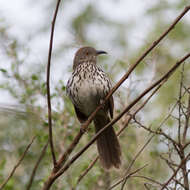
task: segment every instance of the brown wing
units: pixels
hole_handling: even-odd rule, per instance
[[[76,115],[77,115],[77,117],[80,122],[81,123],[83,123],[89,118],[87,117],[81,112],[80,111],[76,106],[74,106]]]
[[[111,96],[108,101],[109,110],[111,118],[113,118],[114,104],[113,96]]]

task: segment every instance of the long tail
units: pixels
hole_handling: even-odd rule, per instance
[[[97,140],[97,146],[101,163],[103,167],[104,168],[108,170],[109,169],[113,166],[116,168],[119,168],[121,164],[121,152],[120,145],[118,141],[117,137],[114,130],[112,126],[111,126],[103,132]],[[94,121],[96,133],[101,129],[107,124],[111,121],[106,113],[103,115],[99,115],[95,117]]]

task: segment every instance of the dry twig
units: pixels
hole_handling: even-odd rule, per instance
[[[117,182],[108,189],[109,190],[113,189],[114,188],[124,181],[125,180],[129,178],[141,170],[145,168],[148,164],[144,165],[143,167],[139,168],[134,171],[130,173],[126,176]]]
[[[47,147],[49,143],[49,139],[46,144],[45,144],[39,157],[36,163],[32,172],[32,175],[31,176],[28,184],[26,190],[29,190],[31,188],[33,181],[34,178],[37,170],[41,161],[43,158],[45,154]]]
[[[4,190],[3,189],[14,174],[16,170],[19,166],[25,157],[29,149],[34,141],[34,139],[37,137],[33,137],[31,141],[28,145],[20,158],[17,163],[14,167],[9,175],[5,181],[1,184],[0,189],[0,190]]]
[[[181,162],[180,164],[173,174],[168,180],[168,181],[164,183],[161,189],[162,190],[164,190],[168,184],[169,184],[172,179],[173,181],[173,179],[176,175],[179,170],[181,169],[184,164],[185,163],[187,163],[185,162],[189,159],[190,155],[190,152]]]
[[[143,146],[138,152],[133,159],[129,165],[126,171],[126,176],[127,174],[128,173],[129,173],[132,167],[136,160],[140,155],[142,152],[150,142],[153,138],[155,135],[153,134],[147,141]],[[127,178],[123,180],[123,184],[122,185],[121,190],[123,190],[128,178]]]
[[[53,18],[51,31],[49,47],[48,59],[47,70],[47,76],[46,80],[47,90],[47,95],[48,111],[48,117],[49,133],[49,138],[51,151],[54,167],[56,166],[56,158],[54,148],[53,141],[52,126],[51,109],[51,103],[50,86],[50,71],[51,59],[53,43],[53,39],[55,23],[58,11],[59,5],[61,0],[58,0],[57,3],[55,11]]]

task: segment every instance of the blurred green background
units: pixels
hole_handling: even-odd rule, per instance
[[[138,1],[112,0],[99,1],[87,0],[78,1],[66,0],[61,2],[55,29],[53,52],[51,66],[51,88],[53,116],[53,127],[54,141],[57,154],[65,151],[79,130],[80,125],[76,118],[72,105],[65,92],[66,83],[72,71],[72,61],[75,51],[82,46],[89,45],[108,52],[107,56],[100,57],[99,64],[109,75],[114,85],[135,61],[168,27],[184,8],[188,4],[187,0]],[[46,69],[51,22],[55,7],[57,1],[49,0],[34,3],[32,0],[12,1],[0,2],[0,91],[1,95],[0,106],[0,184],[4,181],[34,135],[37,137],[22,163],[4,189],[9,190],[20,190],[26,188],[33,168],[48,137],[46,91]],[[154,81],[164,74],[172,65],[189,51],[190,37],[190,14],[188,13],[167,37],[152,51],[114,95],[115,103],[115,116],[118,113]],[[101,168],[98,162],[77,187],[77,189],[84,190],[106,189],[123,176],[129,163],[148,138],[150,134],[132,123],[120,137],[123,153],[122,157],[123,161],[122,169],[118,171],[111,171],[109,175]],[[179,69],[138,115],[139,119],[146,124],[156,127],[168,113],[170,108],[175,102],[179,92],[180,76],[181,69]],[[148,163],[147,167],[140,172],[143,175],[149,176],[159,181],[165,181],[170,171],[164,162],[160,159],[159,154],[164,153],[168,147],[163,144],[160,138],[156,136],[134,164],[133,170]],[[97,153],[94,145],[85,152],[75,164],[62,176],[56,181],[52,188],[56,190],[71,189],[75,187],[79,175],[86,169]],[[49,147],[38,169],[31,190],[40,189],[50,173],[52,166],[51,156]],[[127,181],[126,189],[142,189],[144,181],[140,179],[134,178]],[[90,130],[81,140],[73,154],[87,143],[94,133],[92,125]],[[190,82],[189,65],[187,60],[185,67],[184,85],[189,86]],[[175,129],[176,125],[175,121],[170,120],[165,124],[164,129]],[[127,118],[124,116],[116,125],[116,129],[120,129]]]

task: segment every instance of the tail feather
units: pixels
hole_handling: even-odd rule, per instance
[[[119,142],[118,141],[117,137],[114,130],[112,126],[111,126],[105,130],[100,136],[97,140],[97,146],[99,154],[101,164],[105,169],[109,169],[114,166],[115,168],[119,168],[121,164],[121,158],[120,160],[121,155],[121,151]],[[95,117],[94,121],[96,133],[100,130],[107,124],[111,121],[110,120],[106,113],[105,115],[101,116],[99,115]]]

